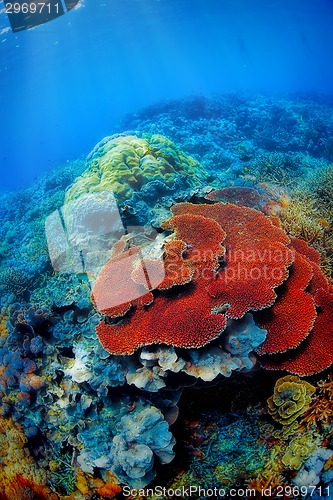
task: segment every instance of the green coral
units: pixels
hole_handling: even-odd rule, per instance
[[[118,202],[122,202],[131,198],[133,193],[138,191],[151,181],[158,181],[170,189],[174,186],[178,174],[185,176],[190,185],[196,187],[206,176],[206,172],[196,160],[179,150],[174,143],[162,135],[156,134],[144,137],[128,136],[108,137],[98,144],[89,156],[87,161],[88,167],[67,191],[65,199],[65,204],[75,201],[82,195],[88,193],[94,193],[111,190],[115,195]]]
[[[299,415],[301,415],[309,408],[311,401],[311,397],[314,393],[316,389],[312,385],[296,376],[287,375],[277,381],[274,389],[274,393],[268,400],[268,408],[269,412],[275,420],[284,425],[288,425],[295,421]]]

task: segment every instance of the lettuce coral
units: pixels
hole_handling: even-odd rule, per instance
[[[276,382],[273,395],[268,400],[268,409],[270,414],[275,420],[284,425],[288,425],[294,421],[309,408],[311,401],[311,396],[315,393],[315,388],[307,382],[300,379],[296,376],[287,375]]]
[[[291,440],[282,458],[282,463],[290,469],[299,469],[304,462],[310,455],[319,445],[318,439],[314,439],[313,436],[308,433],[298,435]]]

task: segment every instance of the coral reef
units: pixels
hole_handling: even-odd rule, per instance
[[[77,500],[121,497],[123,484],[135,488],[158,484],[176,488],[191,484],[209,488],[222,486],[226,493],[250,487],[259,499],[263,488],[270,488],[273,497],[280,487],[318,486],[317,496],[333,483],[332,462],[332,338],[332,165],[332,106],[327,102],[300,97],[296,100],[233,95],[212,99],[197,97],[157,105],[128,118],[120,133],[103,139],[85,161],[70,162],[41,179],[29,190],[0,195],[0,415],[0,498],[18,500],[27,498]],[[288,371],[280,376],[262,368]]]

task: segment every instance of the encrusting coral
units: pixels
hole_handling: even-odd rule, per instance
[[[48,487],[44,486],[48,479],[48,473],[37,465],[26,446],[27,439],[20,425],[14,423],[11,418],[0,417],[0,459],[1,463],[0,480],[0,497],[4,500],[21,500],[27,498],[35,498],[41,500],[56,500],[56,496]]]

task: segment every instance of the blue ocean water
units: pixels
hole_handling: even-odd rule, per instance
[[[268,94],[333,93],[333,70],[331,59],[333,44],[331,32],[333,9],[332,0],[212,0],[80,0],[76,8],[55,20],[27,31],[12,33],[1,1],[0,30],[1,180],[0,187],[2,191],[14,190],[34,184],[35,178],[67,160],[84,157],[102,137],[113,132],[115,126],[126,114],[163,100],[196,95],[210,96],[227,92],[251,91]]]

